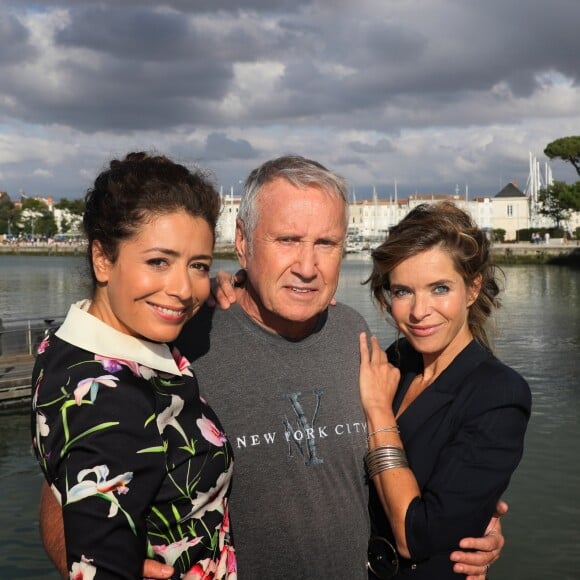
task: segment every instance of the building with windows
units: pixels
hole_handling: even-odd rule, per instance
[[[374,189],[372,199],[354,200],[349,203],[348,231],[347,236],[349,247],[357,251],[371,247],[381,242],[386,236],[389,230],[395,225],[412,209],[421,203],[434,203],[444,200],[451,201],[471,214],[478,227],[489,232],[495,229],[505,230],[505,241],[517,241],[517,231],[529,228],[550,228],[554,225],[549,217],[540,215],[530,193],[523,193],[514,182],[508,184],[494,196],[479,196],[469,200],[467,195],[435,193],[429,194],[412,194],[406,199],[392,198],[382,200]],[[235,226],[241,199],[241,195],[234,195],[232,187],[228,194],[221,193],[221,210],[216,229],[216,242],[223,246],[232,246],[235,241]],[[81,236],[82,218],[68,210],[55,208],[52,197],[39,198],[53,214],[59,233],[65,232],[71,236]],[[580,212],[573,212],[568,220],[562,224],[563,228],[572,234],[580,227]],[[5,192],[0,192],[0,201],[4,198],[10,199]],[[14,202],[16,206],[21,206],[21,202]]]
[[[232,190],[229,195],[225,195],[221,194],[221,209],[219,218],[216,227],[216,241],[221,244],[226,245],[234,244],[235,240],[235,232],[236,220],[241,200],[241,196],[233,194]]]
[[[491,204],[492,208],[492,228],[505,230],[505,240],[517,240],[517,231],[523,229],[531,227],[529,198],[513,183],[508,183],[503,189],[494,196]]]
[[[390,228],[396,224],[412,209],[422,203],[434,203],[444,200],[452,201],[461,208],[470,213],[479,228],[490,232],[495,229],[505,230],[505,241],[517,241],[517,231],[533,227],[540,228],[549,228],[553,226],[550,218],[536,214],[531,215],[530,198],[518,188],[515,183],[510,182],[494,196],[479,196],[471,200],[464,196],[456,194],[413,194],[407,199],[382,199],[374,192],[372,199],[358,200],[352,201],[349,205],[348,236],[349,246],[357,251],[376,244],[385,238]],[[233,244],[235,239],[235,224],[241,197],[231,193],[222,197],[222,209],[217,227],[216,240],[222,244]],[[580,212],[574,212],[564,227],[573,233],[580,224]]]

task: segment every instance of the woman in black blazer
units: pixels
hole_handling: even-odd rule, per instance
[[[388,239],[373,252],[373,270],[369,279],[374,298],[391,315],[402,337],[384,353],[373,336],[369,347],[366,336],[361,334],[361,399],[367,421],[369,450],[365,458],[370,484],[371,537],[369,543],[369,578],[408,577],[433,580],[458,578],[449,557],[463,537],[481,535],[522,456],[524,436],[531,409],[531,396],[527,381],[492,355],[485,324],[498,303],[498,289],[486,234],[477,228],[469,216],[450,202],[415,207],[390,233]]]

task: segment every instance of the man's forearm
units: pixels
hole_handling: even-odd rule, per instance
[[[41,491],[41,497],[39,514],[40,532],[44,548],[49,557],[63,578],[68,578],[68,573],[66,559],[66,553],[61,506],[60,506],[46,482],[44,482]]]

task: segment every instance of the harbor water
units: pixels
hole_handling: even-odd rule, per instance
[[[558,266],[506,266],[503,305],[497,320],[496,352],[500,358],[520,372],[529,381],[533,395],[533,412],[528,431],[524,457],[505,495],[510,507],[509,514],[501,520],[507,543],[500,560],[491,567],[491,580],[576,580],[580,578],[580,462],[577,455],[580,442],[580,271]],[[42,478],[30,450],[28,412],[11,412],[0,417],[0,578],[40,580],[57,578],[41,547],[37,523],[38,493]],[[82,258],[61,257],[0,256],[0,317],[4,319],[63,316],[70,303],[85,296],[87,280]],[[349,255],[343,263],[338,299],[358,309],[385,347],[394,339],[395,332],[371,303],[367,287],[360,284],[369,273],[370,261]],[[213,268],[237,269],[234,262],[217,260]]]

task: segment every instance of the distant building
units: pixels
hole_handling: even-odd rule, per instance
[[[386,200],[377,199],[356,201],[350,204],[349,215],[349,235],[363,238],[370,241],[379,241],[385,238],[390,228],[397,224],[409,211],[423,203],[431,204],[443,201],[450,201],[469,213],[480,228],[490,232],[494,227],[494,209],[493,198],[487,197],[478,197],[473,200],[468,200],[463,196],[455,194],[432,193],[434,194],[412,194],[408,199]]]
[[[227,245],[234,244],[235,240],[235,231],[236,221],[241,200],[241,196],[234,195],[232,190],[229,195],[221,195],[221,209],[216,228],[216,240],[218,243]]]
[[[506,231],[505,240],[516,240],[518,230],[530,227],[530,206],[528,197],[513,183],[508,183],[503,189],[494,196],[492,205],[493,211],[492,215],[493,229],[502,229]]]
[[[364,241],[372,245],[384,239],[390,229],[395,225],[412,209],[421,203],[435,203],[445,200],[451,201],[471,215],[478,227],[486,231],[497,229],[505,230],[505,241],[517,241],[517,230],[533,227],[551,228],[553,224],[550,219],[544,216],[536,216],[533,221],[530,212],[530,198],[520,190],[515,183],[510,182],[494,196],[479,196],[471,200],[462,195],[437,193],[429,194],[413,194],[407,199],[379,199],[375,191],[372,199],[353,201],[349,204],[348,235],[349,240],[358,243]],[[235,239],[235,225],[241,197],[231,194],[222,197],[222,208],[216,230],[216,240],[223,244],[233,244]],[[580,223],[580,212],[574,212],[565,226],[573,232]]]
[[[422,203],[434,203],[444,200],[451,201],[471,215],[478,227],[484,230],[504,229],[506,241],[517,241],[517,230],[532,228],[550,228],[554,225],[549,217],[531,211],[530,196],[522,192],[515,183],[510,182],[494,196],[479,196],[471,200],[457,193],[453,194],[436,193],[426,194],[412,194],[406,199],[380,199],[374,190],[372,199],[356,200],[349,203],[349,213],[347,237],[349,241],[364,247],[374,246],[387,236],[389,230],[400,221],[412,209]],[[216,243],[224,245],[233,245],[235,241],[235,226],[241,200],[241,195],[234,195],[232,187],[229,194],[221,193],[221,209],[216,228]],[[67,236],[81,236],[82,217],[54,207],[53,198],[35,197],[45,204],[53,214],[59,234],[63,234],[63,227],[66,222]],[[561,225],[572,234],[580,225],[580,212],[572,212],[570,218]],[[7,193],[0,191],[0,200],[5,198],[10,199]],[[22,197],[28,197],[21,193],[21,199],[14,202],[15,206],[21,206]]]

